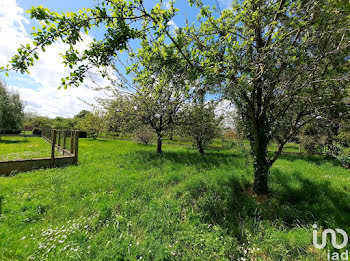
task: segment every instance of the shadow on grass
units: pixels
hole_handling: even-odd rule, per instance
[[[165,151],[161,154],[157,154],[155,151],[141,150],[133,152],[127,155],[127,157],[139,166],[144,166],[148,165],[156,166],[160,166],[164,163],[165,164],[171,163],[183,165],[192,165],[198,168],[204,168],[209,169],[213,167],[217,167],[222,165],[226,165],[234,167],[237,166],[237,160],[243,160],[243,157],[241,155],[233,153],[228,153],[216,152],[212,151],[202,155],[195,150],[188,148],[186,150],[178,151]],[[144,146],[147,147],[147,145]]]
[[[273,175],[275,177],[271,180],[273,189],[272,194],[263,200],[259,200],[247,191],[250,185],[244,180],[233,178],[226,184],[219,187],[214,190],[209,189],[196,201],[198,206],[197,210],[205,222],[212,224],[218,224],[237,236],[239,224],[257,224],[257,221],[267,220],[274,223],[276,222],[290,227],[311,225],[315,223],[326,228],[342,228],[350,233],[350,192],[350,188],[345,188],[340,191],[334,188],[329,181],[321,181],[311,180],[303,177],[301,173],[296,172],[293,174],[283,172],[276,170]]]
[[[275,219],[280,219],[288,224],[292,224],[298,222],[302,224],[311,224],[315,222],[325,227],[339,227],[345,229],[350,229],[350,193],[347,192],[350,188],[342,186],[340,191],[333,187],[330,181],[317,179],[312,180],[304,178],[302,174],[298,172],[290,173],[286,173],[279,170],[274,170],[272,182],[277,185],[269,206],[275,211],[270,211],[270,218]]]
[[[0,140],[0,144],[16,144],[23,143],[27,143],[30,141],[26,140]]]

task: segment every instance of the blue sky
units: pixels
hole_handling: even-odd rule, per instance
[[[90,109],[86,102],[94,104],[95,97],[105,97],[106,93],[94,91],[92,87],[96,86],[91,80],[87,79],[84,85],[77,88],[70,88],[66,90],[57,90],[61,78],[67,75],[68,71],[62,64],[62,59],[58,54],[65,50],[65,46],[61,43],[55,43],[51,48],[47,48],[46,52],[40,56],[40,60],[30,70],[30,75],[23,75],[15,72],[11,72],[9,77],[0,76],[6,83],[10,89],[17,91],[25,102],[25,112],[32,112],[51,117],[62,116],[67,117],[71,117],[78,113],[81,109]],[[6,65],[10,58],[16,51],[20,44],[24,44],[30,42],[31,38],[30,34],[32,26],[39,26],[38,22],[30,20],[29,16],[25,11],[34,6],[42,5],[56,12],[62,12],[77,11],[84,7],[92,7],[96,2],[91,0],[0,0],[0,65]],[[189,8],[187,0],[178,0],[174,6],[181,10],[171,23],[174,26],[182,26],[185,20],[194,21],[197,14],[196,10]],[[102,32],[98,30],[93,30],[88,36],[84,36],[84,43],[80,43],[82,49],[93,38],[99,38],[103,36]],[[230,0],[206,0],[207,4],[213,5],[218,3],[222,9],[229,7]],[[101,86],[105,86],[111,83],[106,80],[98,77],[93,79]],[[150,7],[156,3],[156,0],[146,0],[147,5]],[[133,43],[133,48],[137,48],[137,44]],[[125,59],[126,55],[121,55],[122,59]],[[168,1],[163,1],[165,7]]]

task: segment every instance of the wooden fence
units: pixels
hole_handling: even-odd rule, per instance
[[[55,150],[59,151],[63,156],[68,157],[74,157],[74,163],[78,163],[78,158],[79,136],[79,131],[73,130],[64,130],[46,129],[42,129],[42,136],[45,140],[51,144],[51,159],[55,159]]]
[[[50,157],[37,159],[19,160],[0,162],[0,175],[4,175],[7,176],[14,173],[33,170],[34,169],[57,167],[76,164],[78,163],[79,132],[79,131],[62,130],[46,129],[42,129],[42,138],[48,142],[51,146],[51,153]],[[56,154],[56,150],[63,155],[57,156]]]

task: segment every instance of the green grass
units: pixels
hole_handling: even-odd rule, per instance
[[[234,260],[243,257],[249,260],[319,260],[326,257],[326,251],[316,251],[312,246],[312,224],[317,223],[320,227],[341,228],[350,233],[350,171],[342,168],[336,162],[320,157],[307,157],[291,154],[282,155],[271,170],[271,195],[266,198],[255,198],[250,192],[253,179],[250,156],[238,149],[220,151],[210,151],[205,155],[199,155],[194,149],[187,147],[164,145],[164,155],[156,155],[154,145],[147,146],[125,141],[80,139],[79,156],[79,166],[34,171],[20,174],[10,178],[0,178],[1,213],[0,222],[0,259],[7,260],[39,259],[43,260]]]
[[[30,137],[2,136],[0,142],[0,161],[16,160],[21,159],[30,159],[39,158],[50,157],[51,153],[51,148],[50,144],[40,137]]]

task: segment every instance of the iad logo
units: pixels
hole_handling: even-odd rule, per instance
[[[332,229],[325,229],[322,233],[322,243],[320,244],[318,244],[317,235],[318,231],[317,230],[317,226],[315,223],[313,226],[314,230],[313,231],[313,245],[318,249],[322,249],[326,246],[327,240],[327,234],[330,234],[331,236],[331,242],[334,248],[337,249],[341,249],[345,247],[348,243],[348,236],[346,232],[344,230],[340,229],[335,229],[335,231]],[[336,232],[341,234],[343,237],[343,241],[341,244],[337,244],[337,240]]]
[[[331,240],[332,246],[336,249],[341,249],[347,246],[348,242],[348,236],[346,232],[344,230],[340,229],[325,229],[322,233],[322,241],[320,245],[318,242],[317,234],[318,234],[316,223],[313,226],[313,243],[314,247],[318,249],[324,249],[327,243],[327,235],[330,234],[331,236]],[[346,251],[342,253],[334,252],[331,254],[329,250],[327,256],[328,260],[349,260],[348,255],[348,250],[346,250]],[[337,243],[337,233],[341,234],[343,239],[342,243],[340,244]]]

